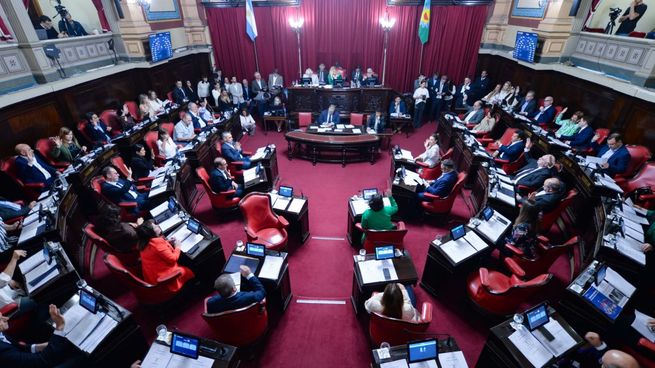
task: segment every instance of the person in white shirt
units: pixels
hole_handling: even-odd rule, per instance
[[[12,279],[19,259],[27,256],[26,250],[14,250],[11,258],[5,269],[0,274],[0,309],[10,304],[15,303],[18,305],[18,312],[13,317],[17,316],[36,309],[38,304],[29,298],[24,290],[20,288],[20,285]]]
[[[397,283],[390,283],[386,285],[383,293],[377,293],[371,296],[365,303],[365,308],[368,313],[375,312],[391,318],[401,319],[405,321],[417,321],[420,317],[418,313],[413,305],[407,289],[404,285]]]
[[[149,112],[150,116],[156,116],[164,112],[165,110],[165,103],[157,97],[156,92],[152,90],[148,91],[148,96],[147,103],[149,107]]]
[[[240,122],[243,129],[249,135],[254,135],[256,127],[256,125],[255,121],[252,116],[249,112],[247,108],[242,108],[241,111],[240,118]]]
[[[177,142],[189,142],[193,140],[196,136],[194,130],[192,118],[190,114],[185,114],[182,119],[175,125],[174,129],[174,133],[173,140]]]
[[[245,101],[243,95],[243,89],[241,83],[238,83],[236,77],[232,77],[230,86],[228,91],[229,91],[232,96],[233,102],[232,100],[233,103],[237,108],[241,106]]]
[[[437,143],[438,139],[437,133],[433,134],[424,142],[425,152],[415,158],[416,161],[423,162],[431,168],[436,166],[440,161],[440,149]]]
[[[314,85],[319,85],[319,81],[318,77],[313,71],[311,68],[307,68],[304,74],[303,73],[303,78],[310,78],[311,80],[311,84]]]
[[[213,100],[214,104],[213,105],[214,107],[218,107],[219,106],[219,102],[222,90],[221,91],[221,87],[219,83],[215,83],[214,87],[211,92],[211,96]]]
[[[415,91],[413,95],[415,102],[415,106],[413,126],[415,128],[419,128],[422,123],[423,115],[427,99],[429,98],[429,92],[426,87],[426,81],[424,80],[420,82],[419,87]]]
[[[199,107],[198,111],[201,117],[206,121],[210,123],[215,123],[214,120],[213,110],[210,107],[206,98],[200,100]]]
[[[157,147],[160,155],[164,156],[166,160],[174,158],[177,154],[177,146],[171,138],[168,132],[164,129],[160,128],[158,131]]]
[[[201,81],[198,82],[197,87],[197,94],[199,99],[201,99],[209,97],[210,88],[210,84],[207,76],[203,76]]]

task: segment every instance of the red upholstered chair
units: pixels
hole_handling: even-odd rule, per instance
[[[36,150],[44,161],[59,171],[63,172],[71,163],[65,162],[57,162],[52,159],[51,152],[55,145],[53,141],[48,138],[43,138],[36,141],[35,146]]]
[[[126,101],[125,104],[130,114],[136,122],[141,121],[140,116],[139,109],[137,103],[133,101]]]
[[[512,135],[518,130],[509,128],[505,130],[505,131],[499,140],[502,145],[509,145],[511,142]],[[483,144],[487,144],[486,149],[490,154],[496,151],[499,147],[493,139],[483,139],[479,141]],[[496,125],[499,125],[497,121]]]
[[[428,302],[424,302],[420,311],[421,317],[419,321],[406,321],[399,319],[388,317],[375,312],[371,313],[369,325],[369,333],[372,344],[377,347],[383,342],[387,342],[393,346],[405,344],[410,341],[423,338],[432,320],[433,308],[432,304]]]
[[[628,34],[629,37],[641,38],[645,38],[646,34],[645,32],[639,32],[633,31]]]
[[[14,156],[3,160],[5,161],[0,162],[0,169],[9,176],[10,179],[15,182],[16,185],[20,187],[23,193],[25,199],[29,202],[37,200],[43,190],[45,186],[43,183],[23,183],[23,181],[19,179],[15,162],[16,156]]]
[[[523,151],[516,160],[511,162],[508,160],[498,158],[494,158],[495,163],[500,166],[506,174],[511,175],[517,171],[525,165],[525,155]]]
[[[137,206],[137,202],[120,202],[116,205],[121,209],[121,219],[124,221],[135,221],[140,216],[136,214],[135,215],[134,210]],[[102,185],[105,180],[103,176],[97,176],[92,178],[90,184],[96,195],[99,199],[107,203],[114,203],[103,195],[102,190]]]
[[[610,130],[605,128],[599,128],[595,130],[595,134],[599,136],[598,140],[595,142],[599,145],[604,145],[610,133]],[[591,155],[595,153],[593,147],[590,147],[583,151],[583,152],[587,154],[587,155]]]
[[[598,33],[605,33],[605,32],[604,28],[591,28],[585,27],[584,30],[585,32]]]
[[[18,310],[18,303],[10,303],[1,308],[0,309],[0,313],[5,317],[9,318],[8,329],[2,332],[4,335],[12,337],[15,341],[18,337],[22,337],[29,331],[30,319],[35,318],[32,312],[23,314],[19,316],[13,317]]]
[[[651,162],[647,162],[642,168],[634,177],[623,184],[621,186],[624,191],[624,196],[629,196],[637,190],[641,188],[648,188],[655,192],[655,163]],[[643,207],[650,209],[655,209],[655,194],[644,194],[637,194],[635,199],[637,203]]]
[[[431,168],[423,162],[417,162],[416,163],[421,169],[419,176],[426,180],[433,180],[439,177],[442,173],[440,164],[434,165],[436,166]],[[453,147],[450,147],[447,152],[441,155],[441,159],[442,161],[451,157],[453,153]]]
[[[158,127],[167,131],[170,137],[173,137],[174,127],[175,124],[171,122],[166,122],[164,123],[160,123]]]
[[[110,130],[113,137],[122,133],[122,126],[117,114],[116,110],[111,109],[109,110],[104,110],[99,116],[102,121],[113,129]]]
[[[507,315],[516,311],[520,304],[524,302],[533,294],[541,290],[552,278],[553,274],[543,274],[526,281],[522,280],[514,274],[507,276],[501,272],[480,268],[477,272],[473,272],[468,278],[467,283],[467,290],[469,297],[473,303],[481,309],[489,313],[499,315]],[[510,269],[518,271],[521,269],[512,259],[506,258],[505,263]]]
[[[494,125],[489,132],[480,132],[474,133],[478,140],[482,145],[488,145],[494,141],[492,137],[497,135],[496,133],[498,132],[502,124],[498,124],[501,118],[500,113],[494,113],[493,117],[495,121]]]
[[[353,125],[364,125],[365,123],[365,119],[364,121],[365,116],[364,114],[358,113],[351,113],[350,116],[350,124]]]
[[[129,252],[120,251],[109,243],[109,242],[97,233],[94,225],[90,223],[87,223],[83,230],[86,237],[89,241],[93,243],[94,247],[99,248],[107,254],[111,254],[117,257],[121,262],[124,265],[131,269],[135,269],[140,267],[140,255],[136,247]],[[92,251],[92,256],[90,260],[90,266],[92,267],[95,262],[95,258],[96,250]]]
[[[442,214],[442,215],[450,213],[452,207],[455,199],[460,193],[464,183],[466,180],[467,174],[461,171],[458,175],[458,179],[451,192],[448,196],[444,198],[425,192],[424,194],[426,198],[430,198],[432,202],[421,202],[423,209],[427,212],[433,214]]]
[[[240,348],[252,345],[266,334],[268,326],[268,317],[265,299],[260,302],[251,304],[243,308],[212,314],[208,313],[206,307],[208,298],[206,298],[204,304],[205,308],[202,317],[212,330],[213,334],[211,338],[227,344],[235,346]]]
[[[17,217],[10,218],[4,219],[5,218],[2,219],[4,223],[9,225],[23,220],[25,216],[19,216]],[[21,200],[17,200],[19,201],[12,201],[12,202],[21,206],[22,206],[26,203],[25,202]],[[0,269],[4,269],[5,266],[6,268],[6,264],[0,263]]]
[[[285,218],[274,213],[272,207],[270,198],[267,194],[254,192],[245,196],[239,204],[241,210],[245,221],[245,230],[248,241],[264,244],[267,249],[278,250],[285,249],[288,241],[288,237],[286,229],[289,224]]]
[[[626,145],[626,149],[629,151],[631,158],[629,163],[624,173],[615,175],[614,179],[619,186],[625,185],[628,180],[636,175],[639,170],[651,157],[651,153],[649,149],[645,146],[633,145]]]
[[[168,91],[166,95],[167,95],[167,99],[172,103],[174,103],[175,102],[173,98],[173,91]]]
[[[128,178],[129,174],[128,168],[124,161],[122,157],[116,156],[111,158],[111,163],[124,178]],[[145,190],[149,185],[155,178],[153,177],[144,177],[137,180],[136,183],[139,190]]]
[[[172,292],[170,285],[177,283],[179,278],[183,275],[182,269],[176,269],[170,273],[159,278],[156,284],[150,284],[146,282],[140,277],[140,268],[137,274],[126,267],[119,258],[111,254],[105,254],[103,259],[106,266],[120,283],[130,289],[140,303],[147,305],[154,305],[163,303],[170,300],[177,295],[178,292]]]
[[[155,159],[154,162],[155,166],[160,167],[164,165],[166,160],[165,156],[161,155],[158,148],[157,144],[158,136],[158,132],[154,131],[150,131],[145,134],[144,138],[144,142],[155,155]]]
[[[223,192],[217,193],[213,191],[209,182],[210,178],[209,175],[204,167],[196,167],[196,173],[200,180],[210,200],[213,209],[217,210],[221,210],[236,209],[239,203],[240,198],[234,196],[236,192],[235,190],[231,190]]]
[[[543,213],[541,221],[539,225],[541,232],[545,233],[549,231],[552,226],[555,222],[561,215],[572,203],[577,196],[579,192],[575,189],[571,189],[567,194],[567,196],[562,199],[559,204],[556,208],[549,212]]]
[[[362,228],[361,223],[356,223],[357,229],[365,234],[365,239],[363,247],[369,253],[375,253],[375,246],[388,245],[393,245],[399,249],[404,249],[403,241],[407,231],[404,222],[400,221],[397,224],[397,229],[391,230],[375,230]]]
[[[298,126],[300,129],[308,127],[312,122],[312,113],[310,112],[299,112],[298,115]]]
[[[239,182],[243,176],[243,161],[235,161],[229,162],[228,160],[228,169],[230,173],[233,177],[237,178]],[[222,153],[222,141],[217,141],[215,144],[216,157],[224,157]],[[247,154],[245,151],[243,154]]]
[[[504,245],[512,254],[511,258],[516,262],[524,272],[517,271],[516,275],[523,279],[535,277],[542,274],[547,273],[552,265],[561,255],[572,251],[574,246],[578,245],[580,241],[576,235],[563,244],[559,245],[549,244],[549,239],[540,235],[539,240],[538,248],[535,259],[526,258],[524,254],[519,248],[515,247],[510,244]]]

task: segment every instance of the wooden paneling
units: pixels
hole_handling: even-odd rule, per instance
[[[496,83],[501,83],[509,81],[520,86],[524,93],[530,89],[535,90],[539,99],[548,95],[553,96],[556,105],[568,107],[570,113],[576,110],[581,110],[591,118],[591,123],[594,128],[600,127],[609,128],[624,135],[625,143],[644,145],[655,153],[655,104],[621,93],[602,85],[554,71],[537,71],[500,56],[488,55],[479,55],[477,71],[487,70],[492,80]]]
[[[149,69],[134,69],[84,83],[62,90],[25,101],[0,110],[0,157],[5,157],[13,154],[13,147],[18,143],[24,142],[32,145],[40,138],[56,135],[60,127],[65,126],[75,128],[76,123],[89,111],[100,113],[103,109],[116,108],[119,102],[128,101],[136,101],[137,95],[151,89],[155,90],[160,98],[165,99],[168,91],[172,90],[174,83],[177,79],[190,79],[195,85],[202,75],[210,75],[209,57],[207,53],[186,56]]]

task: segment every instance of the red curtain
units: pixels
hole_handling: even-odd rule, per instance
[[[287,22],[290,17],[302,17],[304,21],[301,36],[302,71],[309,67],[316,71],[318,64],[323,63],[328,67],[338,62],[347,70],[348,75],[359,64],[362,68],[371,67],[381,76],[382,71],[384,34],[378,20],[388,11],[390,18],[396,18],[396,24],[389,34],[385,83],[400,91],[410,91],[418,74],[421,44],[417,32],[422,6],[408,6],[386,7],[386,0],[303,0],[301,7],[258,7],[254,8],[258,31],[256,44],[260,70],[265,78],[276,66],[288,82],[299,78],[297,39]],[[430,74],[434,72],[445,73],[458,84],[465,76],[474,74],[482,32],[487,16],[488,6],[433,6],[432,11],[430,37],[424,48],[421,74]],[[246,34],[245,7],[223,9],[207,8],[207,17],[216,60],[224,75],[251,79],[256,68],[253,44]]]
[[[106,30],[111,31],[111,29],[108,21],[105,14],[103,4],[102,5],[102,0],[91,0],[97,11],[101,27]]]
[[[0,19],[0,30],[2,34],[0,34],[0,40],[4,40],[11,39],[13,38],[10,32],[8,27],[6,25],[3,18],[1,16]]]

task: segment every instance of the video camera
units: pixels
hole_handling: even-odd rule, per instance
[[[609,15],[611,20],[614,20],[618,18],[622,12],[622,9],[617,7],[618,8],[610,8],[610,12]]]
[[[53,16],[53,20],[58,15],[60,16],[62,20],[66,17],[65,16],[68,12],[65,7],[61,4],[61,0],[56,0],[57,4],[54,7],[57,12],[57,15]]]

